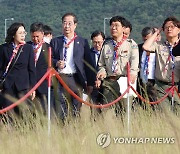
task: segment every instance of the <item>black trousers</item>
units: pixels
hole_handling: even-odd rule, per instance
[[[59,82],[58,93],[59,97],[58,98],[58,102],[56,102],[56,111],[62,120],[66,120],[64,119],[69,115],[75,117],[79,116],[80,114],[80,109],[82,105],[80,102],[67,92],[67,91]],[[60,75],[63,80],[67,85],[76,95],[81,96],[82,94],[82,88],[76,83],[78,83],[77,80],[78,80],[76,74],[72,75],[70,75],[60,74]]]
[[[155,85],[155,80],[153,79],[148,79],[148,82],[147,83],[143,83],[143,82],[139,77],[138,82],[139,80],[137,87],[137,92],[147,100],[151,101],[149,102],[154,102],[158,100],[157,94],[157,90],[154,85]],[[141,101],[139,98],[137,98],[140,105],[145,109],[149,106],[146,105],[152,106],[151,107],[154,111],[157,107],[157,105],[151,105]]]
[[[11,88],[7,89],[5,89],[1,92],[0,99],[0,108],[2,109],[7,107],[11,105],[25,95],[28,91],[27,89],[19,91],[17,89],[14,83]],[[25,111],[23,110],[21,110],[19,106],[19,105],[15,107],[6,113],[5,115],[1,115],[1,118],[4,118],[6,122],[8,120],[12,121],[12,116],[14,116],[14,114],[20,116],[18,117],[23,117],[23,114],[27,114],[23,112]],[[28,105],[28,107],[31,103],[31,102],[28,98],[26,101],[26,104],[22,104],[21,107],[24,105]]]
[[[94,87],[92,93],[90,94],[91,100],[93,104],[99,105],[104,103],[103,100],[103,91],[102,86],[98,89]],[[94,115],[92,114],[96,115],[97,112],[99,114],[103,111],[99,108],[92,108],[91,106],[91,114]]]
[[[115,80],[109,79],[105,79],[103,82],[102,86],[103,88],[103,104],[106,104],[111,102],[115,100],[119,97],[120,97],[121,93],[120,92],[120,87],[116,79]],[[119,114],[120,116],[123,115],[124,111],[123,104],[123,100],[118,101],[114,106],[113,104],[113,107],[115,111],[115,113],[118,117]]]

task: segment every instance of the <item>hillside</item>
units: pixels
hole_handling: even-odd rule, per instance
[[[55,37],[61,34],[61,17],[64,13],[69,12],[74,12],[77,16],[79,20],[79,24],[77,28],[77,33],[84,37],[89,39],[91,34],[95,30],[104,30],[104,18],[108,18],[116,15],[120,15],[125,17],[130,20],[133,26],[132,38],[134,38],[139,44],[141,41],[141,36],[140,34],[143,27],[148,26],[161,26],[164,19],[168,16],[173,15],[179,18],[180,16],[180,4],[179,0],[170,0],[166,1],[162,0],[125,0],[90,0],[86,1],[82,0],[45,0],[47,1],[41,0],[0,0],[0,7],[0,42],[4,42],[4,29],[5,19],[9,18],[13,18],[17,21],[21,21],[25,23],[28,32],[30,24],[36,21],[40,21],[49,25],[53,28]],[[106,32],[108,35],[108,20],[106,20]],[[13,21],[8,20],[7,23],[7,28]],[[29,34],[26,38],[29,39]]]

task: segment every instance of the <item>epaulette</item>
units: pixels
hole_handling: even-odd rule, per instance
[[[127,41],[132,45],[130,46],[134,49],[138,48],[138,46],[136,42],[132,39],[129,39],[128,37]]]
[[[127,41],[131,43],[133,42],[131,38],[130,40],[128,37]]]

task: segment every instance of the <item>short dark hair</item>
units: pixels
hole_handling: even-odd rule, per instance
[[[43,27],[44,35],[52,34],[53,31],[51,27],[47,25],[44,25]]]
[[[124,23],[124,27],[131,29],[130,30],[131,33],[132,29],[132,24],[127,20],[125,20]]]
[[[43,23],[39,22],[34,22],[36,23],[31,24],[30,28],[30,32],[33,33],[39,31],[40,32],[44,32],[44,28],[42,27],[44,27]]]
[[[146,37],[148,34],[153,33],[151,34],[155,33],[155,29],[151,27],[147,27],[143,28],[143,29],[141,33],[142,37]]]
[[[163,30],[164,30],[165,25],[168,21],[172,21],[174,25],[175,26],[179,28],[180,28],[180,23],[178,19],[173,16],[169,16],[171,17],[166,18],[162,26]]]
[[[97,30],[93,32],[91,36],[91,40],[93,40],[93,38],[99,35],[101,35],[104,40],[105,38],[105,36],[103,32]]]
[[[73,13],[65,13],[62,17],[62,22],[63,22],[65,17],[70,16],[72,16],[74,19],[74,23],[78,23],[78,20],[75,14]]]
[[[122,25],[124,28],[126,20],[124,17],[120,16],[115,16],[111,18],[109,22],[111,26],[112,22],[116,22],[119,21]]]
[[[10,43],[14,41],[14,37],[16,33],[19,28],[19,27],[23,26],[24,28],[25,30],[25,28],[24,24],[19,22],[16,22],[12,24],[7,30],[7,37],[5,38],[5,42]]]

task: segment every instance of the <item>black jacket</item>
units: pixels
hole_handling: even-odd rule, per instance
[[[8,74],[5,81],[4,85],[4,89],[9,89],[11,88],[14,83],[18,91],[25,90],[32,88],[35,85],[36,81],[36,76],[34,58],[34,54],[32,46],[28,44],[25,44],[22,49],[22,51],[17,61],[12,69]],[[1,45],[0,46],[0,76],[2,76],[5,71],[6,68],[12,55],[13,49],[13,45],[11,44],[6,43]]]
[[[38,82],[44,75],[47,71],[48,67],[48,50],[49,44],[45,43],[42,46],[42,48],[38,59],[36,65],[35,70],[36,68],[36,82]],[[45,81],[40,85],[36,91],[37,91],[42,94],[47,94],[48,92],[48,82],[47,80],[43,80]],[[32,44],[31,40],[30,42],[27,42],[27,43],[32,45]]]

